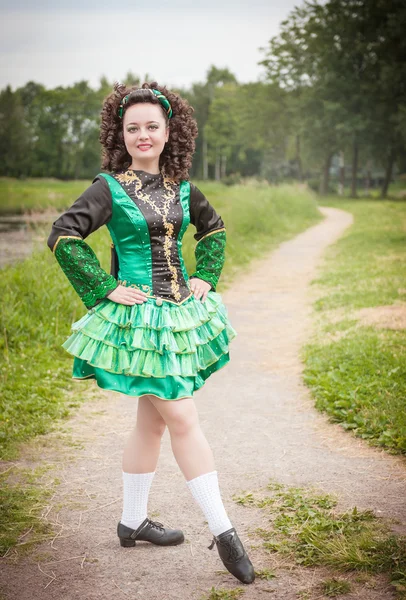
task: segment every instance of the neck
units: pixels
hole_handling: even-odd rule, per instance
[[[160,174],[159,161],[142,162],[136,161],[133,159],[130,169],[138,170],[142,170],[152,174]]]

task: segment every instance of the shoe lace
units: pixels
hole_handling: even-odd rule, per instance
[[[149,525],[159,530],[164,531],[164,527],[162,523],[150,520],[149,521]]]
[[[219,545],[220,545],[228,551],[228,556],[226,560],[229,561],[235,561],[242,557],[241,550],[241,549],[233,543],[233,537],[231,536],[227,539],[223,540],[219,540]]]
[[[226,549],[227,553],[228,551],[227,561],[237,561],[242,556],[241,552],[241,548],[234,542],[234,538],[231,534],[224,539],[217,539],[214,535],[210,545],[207,549],[212,549],[216,543]]]

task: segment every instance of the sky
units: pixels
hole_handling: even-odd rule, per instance
[[[143,80],[156,80],[160,85],[188,87],[193,83],[205,81],[207,72],[211,65],[229,69],[241,84],[263,78],[264,68],[256,64],[266,56],[258,48],[267,46],[270,38],[278,34],[280,23],[302,0],[205,0],[201,2],[190,0],[118,0],[114,2],[102,0],[71,0],[61,3],[56,0],[0,0],[0,90],[10,84],[13,90],[29,81],[34,81],[50,88],[69,85],[86,79],[95,89],[103,75],[110,81],[121,81],[130,70]]]

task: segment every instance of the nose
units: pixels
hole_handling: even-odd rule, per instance
[[[149,133],[147,129],[141,129],[140,134],[140,136],[139,136],[141,140],[144,140],[149,138]]]

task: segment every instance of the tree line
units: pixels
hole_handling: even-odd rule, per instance
[[[240,83],[229,69],[210,66],[204,82],[196,83],[187,88],[172,88],[186,98],[194,108],[199,131],[191,177],[221,180],[227,183],[237,182],[242,177],[260,177],[274,183],[289,180],[308,181],[322,193],[329,191],[333,174],[335,187],[341,194],[349,181],[351,195],[355,198],[361,180],[366,188],[379,181],[384,198],[395,169],[406,172],[406,5],[403,0],[329,0],[323,4],[309,0],[293,10],[280,26],[280,32],[262,49],[264,74],[258,82]],[[0,92],[0,175],[15,177],[54,177],[64,179],[92,178],[100,169],[99,116],[103,98],[112,91],[113,83],[102,77],[96,90],[85,81],[49,89],[32,81],[14,91],[8,86]],[[128,84],[142,84],[140,77],[129,72],[123,81]]]

